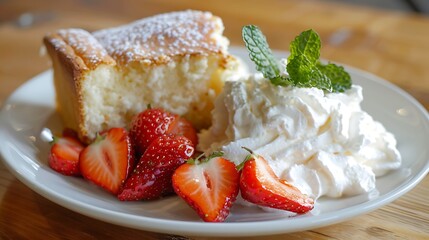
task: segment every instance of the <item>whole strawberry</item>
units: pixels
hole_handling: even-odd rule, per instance
[[[314,201],[306,195],[300,192],[300,190],[286,181],[277,177],[267,161],[261,156],[254,153],[249,149],[245,148],[251,153],[246,158],[243,163],[238,166],[239,170],[241,167],[240,186],[241,196],[246,200],[255,204],[272,208],[281,209],[301,214],[310,211],[314,206]]]
[[[112,128],[98,135],[94,142],[87,146],[80,154],[80,170],[83,177],[112,193],[116,195],[125,180],[129,175],[134,165],[134,158],[129,137],[127,131],[123,128]]]
[[[151,143],[140,159],[133,173],[126,181],[123,187],[119,193],[118,198],[123,201],[147,200],[156,199],[174,192],[173,190],[171,178],[175,170],[194,154],[194,147],[192,142],[184,136],[179,136],[171,134],[166,134],[160,136]]]
[[[221,222],[225,220],[229,214],[230,208],[235,200],[239,190],[239,174],[235,167],[235,164],[228,160],[221,157],[221,154],[215,153],[205,159],[201,160],[199,158],[190,160],[185,164],[181,165],[175,172],[172,179],[175,192],[191,206],[204,221],[209,222]]]
[[[64,136],[62,137],[54,137],[51,143],[51,147],[48,162],[50,167],[57,172],[65,175],[78,176],[80,175],[79,162],[79,156],[80,152],[84,149],[84,145],[75,137],[71,136]]]
[[[193,142],[194,147],[197,145],[197,138],[196,131],[193,127],[190,122],[176,114],[171,113],[158,108],[151,109],[149,105],[148,109],[142,112],[135,117],[133,119],[130,126],[130,136],[135,147],[136,156],[140,157],[152,142],[160,136],[164,134],[173,134],[186,137]]]

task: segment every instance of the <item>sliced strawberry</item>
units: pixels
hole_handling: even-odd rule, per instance
[[[50,167],[54,170],[60,173],[65,175],[78,176],[80,175],[79,164],[79,156],[80,152],[84,149],[84,145],[76,138],[70,137],[54,137],[54,140],[50,143],[52,144],[49,156],[48,162]]]
[[[172,187],[171,178],[175,170],[194,154],[194,148],[192,142],[185,137],[170,134],[166,135],[162,135],[152,142],[144,153],[131,176],[126,181],[118,196],[119,199],[123,201],[156,199],[174,192]]]
[[[204,221],[209,222],[223,222],[229,214],[230,208],[235,200],[239,190],[239,174],[235,168],[235,164],[226,159],[215,154],[202,161],[198,160],[191,160],[186,164],[181,165],[174,173],[172,179],[175,192],[191,206]]]
[[[130,136],[133,142],[137,156],[141,156],[150,144],[150,143],[163,134],[172,133],[176,135],[184,136],[191,140],[196,147],[197,142],[197,138],[196,131],[188,121],[178,115],[167,112],[161,109],[153,109],[149,108],[139,114],[132,120],[130,128]]]
[[[134,160],[131,147],[129,136],[124,128],[113,128],[97,136],[96,140],[82,151],[80,155],[80,169],[83,176],[90,181],[116,195],[124,181],[128,176],[134,164]]]
[[[263,157],[252,152],[251,150],[247,149],[251,153],[242,164],[244,164],[241,171],[240,186],[241,196],[246,200],[255,204],[272,208],[280,209],[298,213],[305,213],[314,208],[314,201],[306,195],[300,192],[300,190],[286,181],[277,177],[268,163]]]

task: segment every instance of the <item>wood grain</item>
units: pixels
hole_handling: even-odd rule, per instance
[[[20,85],[33,76],[49,68],[48,59],[38,55],[44,33],[60,28],[79,27],[91,30],[118,25],[140,18],[162,12],[192,8],[211,11],[222,18],[226,27],[225,33],[233,45],[242,45],[240,33],[242,26],[250,23],[259,25],[267,36],[272,48],[286,50],[291,39],[304,29],[313,28],[322,36],[323,45],[322,57],[354,66],[376,74],[400,86],[414,96],[428,109],[429,105],[429,47],[429,18],[422,16],[353,7],[317,1],[268,0],[260,1],[193,1],[155,0],[145,1],[131,0],[118,2],[113,0],[103,1],[99,0],[61,1],[46,0],[36,1],[22,1],[2,0],[0,4],[0,105],[2,105],[9,95]],[[184,236],[173,236],[136,230],[114,225],[89,218],[62,207],[37,194],[20,182],[0,162],[0,239],[188,239]],[[334,225],[308,231],[273,236],[269,239],[429,239],[429,180],[427,176],[418,186],[397,200],[371,213]],[[29,16],[33,18],[33,25],[24,26]],[[220,238],[193,237],[190,239],[226,239]],[[261,239],[260,236],[240,239]]]

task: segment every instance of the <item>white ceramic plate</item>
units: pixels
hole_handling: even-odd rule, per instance
[[[204,223],[198,217],[185,203],[175,196],[156,201],[146,202],[120,202],[115,197],[79,178],[63,176],[52,171],[47,164],[49,146],[40,139],[41,130],[46,127],[57,131],[61,131],[61,124],[54,110],[54,93],[51,71],[44,72],[30,80],[14,92],[6,102],[0,116],[0,151],[8,168],[24,183],[35,191],[47,198],[65,207],[85,215],[108,222],[138,229],[175,234],[206,236],[250,236],[276,234],[310,229],[340,222],[376,209],[396,199],[411,189],[426,176],[429,168],[429,151],[427,147],[429,140],[429,115],[418,102],[402,90],[386,81],[367,73],[347,67],[355,84],[362,85],[364,90],[364,101],[362,107],[397,137],[399,150],[403,157],[402,167],[377,180],[378,194],[364,195],[338,199],[319,199],[315,209],[309,214],[289,218],[281,212],[268,213],[258,209],[234,206],[230,216],[225,223]],[[231,52],[247,60],[247,53],[241,48],[233,48]],[[281,57],[287,53],[276,52]]]

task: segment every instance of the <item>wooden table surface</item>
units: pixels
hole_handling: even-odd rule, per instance
[[[322,57],[354,66],[376,74],[396,84],[410,93],[428,109],[429,103],[429,17],[331,4],[321,1],[290,1],[286,0],[242,1],[184,1],[164,0],[140,1],[136,0],[120,1],[83,0],[75,1],[22,1],[0,0],[0,107],[13,91],[31,77],[50,68],[48,58],[38,56],[42,38],[45,33],[59,28],[78,27],[93,30],[117,25],[158,13],[192,8],[211,11],[222,18],[226,27],[225,34],[231,41],[231,45],[242,45],[240,33],[243,25],[251,23],[258,25],[263,29],[268,38],[272,48],[287,50],[289,42],[300,32],[311,27],[321,35],[323,43]],[[87,217],[62,207],[46,199],[30,189],[14,177],[0,161],[0,239],[187,239],[187,236],[175,236],[136,230],[110,224]],[[426,176],[418,186],[397,200],[377,210],[341,223],[308,231],[272,236],[270,239],[419,239],[429,239],[429,177]],[[194,236],[190,239],[207,239],[209,238]],[[262,237],[241,238],[244,239],[258,239]]]

